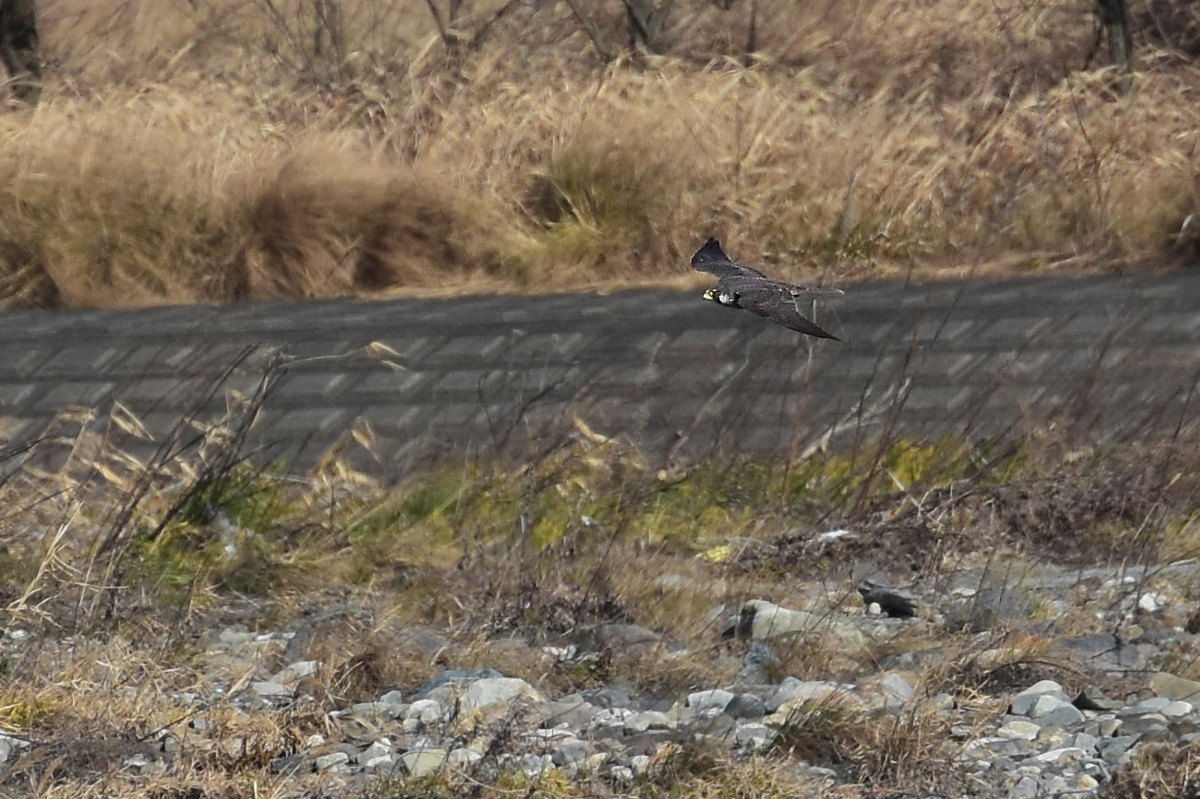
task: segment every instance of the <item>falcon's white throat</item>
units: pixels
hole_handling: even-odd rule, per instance
[[[724,305],[728,306],[736,304],[736,296],[732,294],[724,292],[714,288],[706,290],[703,296],[704,299]]]

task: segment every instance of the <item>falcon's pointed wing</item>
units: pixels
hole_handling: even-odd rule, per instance
[[[692,256],[691,263],[694,269],[713,274],[720,278],[736,276],[765,277],[761,272],[746,266],[733,262],[724,252],[716,239],[711,238]]]
[[[752,312],[795,331],[816,337],[840,340],[805,317],[799,312],[796,301],[797,296],[821,294],[841,294],[839,289],[815,289],[789,284],[779,281],[734,276],[720,281],[719,288],[723,291],[736,295],[738,307]]]

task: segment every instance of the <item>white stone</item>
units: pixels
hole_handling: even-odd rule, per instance
[[[468,712],[494,704],[510,702],[518,698],[526,698],[538,701],[543,701],[542,695],[524,680],[517,678],[500,677],[479,679],[472,682],[459,700],[459,712]]]
[[[294,686],[299,680],[317,673],[321,665],[319,661],[311,660],[294,662],[282,669],[270,679],[277,683]]]
[[[460,747],[450,751],[447,757],[447,761],[450,766],[456,768],[464,768],[473,765],[483,758],[483,753],[469,748]]]
[[[1167,604],[1166,598],[1161,594],[1153,592],[1148,592],[1141,594],[1138,600],[1138,607],[1143,611],[1149,613],[1154,613]]]
[[[623,729],[627,732],[637,733],[644,732],[650,729],[674,729],[675,725],[667,714],[663,712],[650,710],[637,713],[625,719]]]
[[[787,634],[807,632],[834,639],[841,650],[856,650],[865,647],[868,642],[866,635],[851,621],[835,614],[789,609],[764,600],[749,600],[742,605],[741,614],[753,613],[750,632],[752,640],[759,641],[766,640]]]
[[[1177,700],[1168,703],[1161,708],[1159,712],[1169,719],[1185,717],[1191,715],[1194,711],[1194,706],[1189,702]]]
[[[338,767],[343,766],[349,762],[350,758],[346,752],[337,751],[316,758],[315,764],[318,771],[329,771]]]
[[[1009,740],[1035,740],[1041,727],[1035,723],[1022,719],[1015,718],[1007,721],[1001,726],[997,732],[998,735]]]
[[[365,764],[372,760],[392,753],[392,748],[388,739],[382,739],[374,742],[366,749],[361,752],[356,758],[357,762]]]
[[[135,769],[140,771],[150,764],[150,760],[143,754],[139,753],[126,758],[123,762],[125,766]]]
[[[609,771],[610,777],[616,782],[628,783],[634,779],[634,773],[632,769],[628,767],[620,765],[614,765]]]
[[[1036,779],[1030,776],[1022,776],[1013,786],[1009,791],[1008,795],[1009,799],[1036,799],[1041,793]]]
[[[718,713],[723,711],[734,698],[734,694],[724,689],[712,689],[690,693],[686,701],[687,706],[699,711],[715,709]]]
[[[293,691],[286,686],[274,681],[256,681],[251,683],[251,688],[257,696],[265,698],[280,697],[290,697]]]
[[[1064,764],[1080,762],[1086,758],[1086,752],[1080,748],[1074,747],[1064,747],[1047,751],[1036,755],[1035,759],[1040,762],[1052,763],[1060,765]]]
[[[793,677],[788,677],[780,683],[773,695],[766,703],[767,709],[772,711],[777,709],[783,704],[794,700],[809,701],[821,701],[844,698],[848,696],[846,692],[848,687],[831,681],[803,681]]]
[[[750,722],[743,724],[739,724],[734,732],[734,740],[736,745],[754,751],[758,751],[774,740],[776,733],[764,724],[755,722]]]
[[[364,769],[371,771],[379,770],[386,771],[391,771],[395,764],[395,757],[390,753],[371,758],[364,763]]]
[[[1063,701],[1069,701],[1060,684],[1050,680],[1043,680],[1030,687],[1016,694],[1011,700],[1009,713],[1013,715],[1028,716],[1041,698],[1047,695],[1053,696]]]
[[[821,534],[816,538],[820,542],[827,542],[836,540],[848,536],[853,536],[852,530],[844,529],[835,529]]]
[[[424,748],[400,754],[400,761],[410,776],[417,777],[423,777],[439,772],[446,763],[448,758],[447,750],[436,748]]]
[[[439,701],[431,699],[420,699],[409,705],[405,712],[405,720],[416,720],[423,724],[431,724],[444,719],[445,710]]]

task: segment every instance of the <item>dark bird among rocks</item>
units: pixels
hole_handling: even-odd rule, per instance
[[[878,604],[883,613],[892,618],[910,618],[914,616],[916,611],[916,605],[912,598],[897,590],[868,580],[863,580],[856,588],[867,607],[873,603]]]

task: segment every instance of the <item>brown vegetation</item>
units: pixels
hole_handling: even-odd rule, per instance
[[[239,429],[260,398],[249,398],[187,448],[140,461],[113,447],[110,424],[134,434],[142,428],[125,412],[85,422],[76,434],[66,418],[29,448],[0,452],[0,730],[35,743],[0,771],[0,795],[219,795],[263,791],[283,797],[318,790],[321,774],[295,778],[269,772],[270,762],[302,750],[309,735],[325,731],[329,712],[399,687],[406,695],[446,667],[492,667],[529,680],[551,695],[615,683],[667,699],[733,680],[745,649],[710,611],[755,597],[790,603],[823,585],[833,599],[832,616],[860,605],[853,586],[862,563],[887,562],[894,577],[932,579],[973,568],[1002,585],[1049,560],[1084,565],[1147,563],[1196,556],[1200,490],[1194,438],[1065,450],[1046,434],[1003,448],[947,440],[931,446],[899,439],[867,447],[882,459],[814,452],[788,465],[716,459],[672,473],[656,471],[634,449],[581,428],[560,447],[521,466],[477,463],[412,477],[389,489],[333,456],[306,477],[281,478],[244,460]],[[822,704],[804,709],[770,753],[745,760],[688,746],[672,752],[640,795],[810,794],[817,789],[788,768],[798,759],[833,763],[874,794],[920,786],[948,790],[962,777],[944,750],[946,719],[916,707],[896,717],[871,718]],[[998,661],[994,643],[947,627],[920,627],[854,655],[837,650],[836,635],[816,634],[779,647],[775,676],[847,680],[869,675],[890,651],[936,647],[943,653],[917,675],[929,695],[946,690],[985,711],[1047,671],[1044,635],[1011,635]],[[607,623],[644,625],[688,647],[680,657],[597,646],[593,655],[558,661],[542,652]],[[306,656],[323,663],[286,710],[253,711],[240,699],[250,683]],[[1152,795],[1187,783],[1196,769],[1187,757],[1162,772],[1153,750],[1118,776],[1131,795]],[[299,629],[291,644],[265,644],[257,660],[220,661],[211,648],[218,635],[239,622],[255,633]],[[138,776],[125,766],[141,748],[166,745],[164,734],[181,747],[165,771]],[[1102,632],[1094,606],[1083,603],[1058,621],[1064,631]],[[605,784],[574,784],[538,787],[561,796],[608,792]],[[408,795],[422,788],[376,784],[372,794]],[[817,533],[842,526],[855,532],[850,538],[823,541]],[[477,783],[430,786],[435,795],[454,795]],[[1178,664],[1183,674],[1195,674],[1194,658]],[[188,732],[193,717],[212,732]],[[1082,679],[1066,665],[1064,684]]]
[[[904,273],[954,275],[973,270],[1099,267],[1177,259],[1180,224],[1196,207],[1197,69],[1186,54],[1195,24],[1182,4],[1156,3],[1140,24],[1135,94],[1119,99],[1112,91],[1113,75],[1096,52],[1092,2],[913,4],[861,0],[846,4],[677,2],[653,53],[628,49],[627,19],[619,3],[576,2],[596,41],[566,3],[467,2],[453,20],[417,0],[316,3],[227,0],[198,4],[144,0],[46,0],[39,9],[46,85],[36,109],[14,102],[0,123],[0,303],[10,306],[114,305],[377,293],[390,290],[484,291],[588,288],[687,280],[687,256],[709,234],[728,240],[730,253],[795,277],[811,272],[842,281]]]

